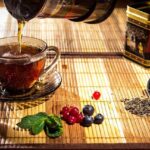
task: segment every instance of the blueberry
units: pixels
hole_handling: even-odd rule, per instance
[[[83,114],[85,115],[92,116],[94,112],[94,107],[90,105],[85,105],[83,109]]]
[[[97,124],[101,124],[103,122],[104,118],[105,117],[101,114],[97,114],[94,118],[94,123]]]
[[[86,117],[85,115],[81,123],[82,126],[87,127],[91,126],[94,120],[93,117],[89,116],[86,115]]]

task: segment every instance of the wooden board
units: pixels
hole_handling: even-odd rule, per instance
[[[150,117],[140,117],[130,113],[125,110],[124,105],[121,101],[122,98],[129,98],[141,96],[147,96],[145,93],[146,85],[149,78],[150,70],[142,67],[126,59],[120,55],[115,55],[124,51],[125,24],[126,20],[125,7],[117,7],[111,17],[106,22],[96,25],[89,25],[81,23],[75,23],[65,20],[46,19],[42,20],[36,19],[28,23],[24,31],[24,35],[39,38],[45,40],[50,45],[54,45],[59,47],[62,53],[62,57],[58,64],[57,69],[61,74],[62,78],[62,83],[58,90],[51,96],[39,100],[35,100],[15,102],[0,102],[0,148],[15,149],[19,148],[26,149],[47,149],[109,149],[113,148],[120,149],[148,149],[150,145]],[[84,128],[77,124],[71,126],[63,122],[64,132],[63,136],[56,139],[49,139],[43,132],[36,136],[30,135],[28,131],[19,129],[16,125],[22,117],[40,112],[59,114],[60,109],[65,105],[73,105],[77,106],[81,109],[85,104],[90,104],[95,107],[96,113],[100,112],[104,115],[105,119],[102,125],[93,125],[88,128]],[[1,20],[0,25],[0,37],[17,35],[17,30],[16,21],[10,17],[3,6],[0,10],[0,16]],[[96,90],[99,90],[102,95],[100,100],[96,101],[91,98],[92,93]]]

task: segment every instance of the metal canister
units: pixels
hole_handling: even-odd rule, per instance
[[[125,56],[130,59],[140,64],[145,67],[150,67],[150,2],[149,0],[147,1],[139,2],[128,6],[127,11],[127,18],[128,16],[127,25],[126,37],[125,48]]]
[[[13,16],[17,19],[24,20],[28,21],[29,20],[35,17],[44,18],[65,18],[69,19],[73,21],[83,21],[87,23],[98,23],[106,19],[111,13],[115,6],[115,4],[117,0],[35,0],[26,1],[24,0],[4,0],[4,2],[8,10],[11,14]]]

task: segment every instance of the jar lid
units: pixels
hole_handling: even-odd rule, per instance
[[[131,18],[132,19],[136,20],[147,25],[150,25],[150,0],[149,1],[139,2],[136,3],[131,5],[128,5],[127,10],[127,17]]]

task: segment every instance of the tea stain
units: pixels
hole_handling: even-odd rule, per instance
[[[62,68],[66,70],[68,67],[68,66],[64,64],[63,63]]]

